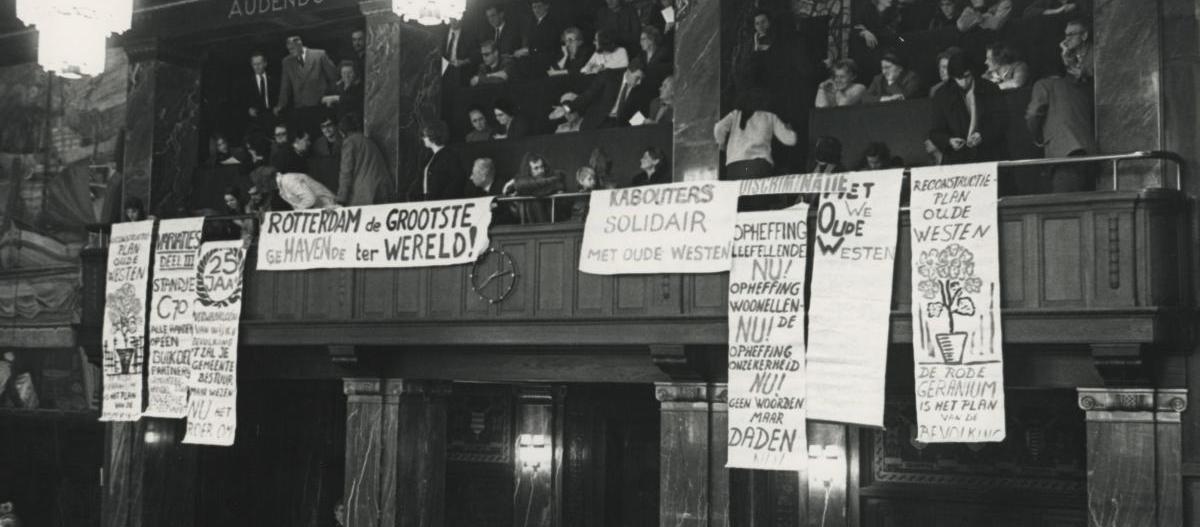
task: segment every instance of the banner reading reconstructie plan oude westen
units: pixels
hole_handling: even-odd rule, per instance
[[[736,182],[700,181],[646,186],[593,192],[590,197],[589,213],[580,254],[579,270],[586,273],[606,275],[660,273],[705,273],[725,271],[730,269],[730,248],[738,199]]]
[[[491,197],[474,199],[435,201],[267,213],[262,224],[258,247],[257,270],[270,271],[328,268],[390,268],[453,265],[473,262],[488,247],[488,228],[492,220]]]
[[[153,220],[139,222],[115,224],[112,228],[106,275],[107,290],[102,330],[103,378],[103,397],[101,421],[137,421],[142,413],[143,372],[146,330],[147,283],[152,246]]]

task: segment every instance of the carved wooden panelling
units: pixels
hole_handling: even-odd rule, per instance
[[[336,270],[312,270],[302,272],[304,288],[303,304],[304,308],[301,316],[306,320],[351,320],[351,291],[354,270],[338,269]]]
[[[397,271],[384,269],[364,269],[356,272],[356,294],[358,305],[356,311],[356,318],[370,320],[379,320],[388,319],[394,316],[396,276]]]
[[[1095,254],[1092,263],[1092,272],[1094,277],[1092,294],[1096,305],[1105,306],[1132,305],[1134,301],[1134,273],[1132,225],[1132,214],[1117,212],[1098,212],[1094,214],[1093,235]]]
[[[1059,217],[1057,218],[1044,218],[1042,222],[1042,255],[1041,262],[1044,305],[1080,305],[1084,302],[1083,275],[1088,270],[1084,263],[1083,217]]]
[[[303,298],[305,294],[304,283],[304,276],[308,271],[283,271],[269,273],[259,272],[254,275],[273,283],[274,299],[274,314],[273,319],[290,320],[299,319]]]
[[[449,266],[429,268],[427,278],[430,282],[429,296],[430,300],[430,317],[456,319],[461,318],[464,299],[464,286],[467,272],[460,266]]]
[[[454,385],[453,392],[449,400],[447,458],[448,462],[462,462],[507,464],[513,461],[513,397],[511,385],[471,384],[459,383]]]
[[[429,282],[425,279],[426,270],[417,268],[396,270],[392,276],[396,281],[396,285],[392,290],[394,297],[393,303],[394,309],[394,316],[402,319],[424,317],[427,293],[425,288]]]
[[[537,300],[536,311],[539,316],[562,316],[568,314],[571,290],[570,278],[577,274],[574,267],[569,267],[574,261],[570,256],[574,249],[574,244],[564,239],[537,240],[537,281],[534,285]]]
[[[1149,282],[1149,287],[1138,287],[1144,297],[1149,294],[1149,298],[1138,298],[1142,305],[1177,305],[1185,296],[1181,296],[1185,289],[1180,285],[1187,282],[1179,280],[1187,268],[1186,251],[1180,249],[1195,241],[1187,237],[1188,230],[1178,227],[1176,215],[1153,210],[1146,213],[1145,230],[1138,232],[1138,237],[1146,240],[1146,245],[1137,245],[1135,250],[1147,257],[1149,261],[1140,272],[1145,274],[1145,279],[1138,277],[1139,283]]]
[[[1000,230],[1001,264],[1001,281],[1002,291],[1001,298],[1003,307],[1019,307],[1023,305],[1025,298],[1024,291],[1025,263],[1025,241],[1023,220],[1018,219],[1002,221]]]
[[[534,256],[536,239],[520,240],[510,240],[497,242],[497,247],[509,254],[516,266],[520,275],[515,286],[509,296],[496,305],[501,315],[516,318],[527,318],[533,316],[532,301],[535,297],[541,271]]]
[[[718,316],[727,315],[728,282],[728,273],[718,274],[698,274],[685,277],[684,282],[687,292],[686,311],[695,315],[704,314]]]
[[[896,260],[895,265],[896,272],[892,288],[893,292],[892,303],[892,309],[899,311],[909,311],[911,307],[911,283],[909,277],[911,266],[911,249],[912,245],[910,239],[911,226],[907,215],[901,217],[899,236],[897,244]]]

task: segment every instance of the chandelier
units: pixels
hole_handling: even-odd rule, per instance
[[[414,20],[423,25],[430,26],[448,23],[452,19],[461,19],[465,8],[465,0],[392,0],[392,9],[394,13],[406,20]]]
[[[95,75],[103,72],[106,54],[106,39],[110,33],[120,33],[131,29],[132,0],[17,0],[16,11],[17,17],[27,24],[36,26],[39,33],[38,42],[38,63],[44,69],[69,78],[77,78],[84,75]]]

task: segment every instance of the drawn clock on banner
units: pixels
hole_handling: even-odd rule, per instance
[[[513,290],[519,277],[514,260],[509,254],[502,250],[490,247],[481,254],[472,265],[469,276],[470,283],[474,292],[482,299],[487,301],[491,304],[496,304],[503,301]]]

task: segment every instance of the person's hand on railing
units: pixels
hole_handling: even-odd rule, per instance
[[[967,147],[973,148],[977,146],[982,143],[982,138],[981,134],[977,131],[970,134],[966,139],[965,143]]]

